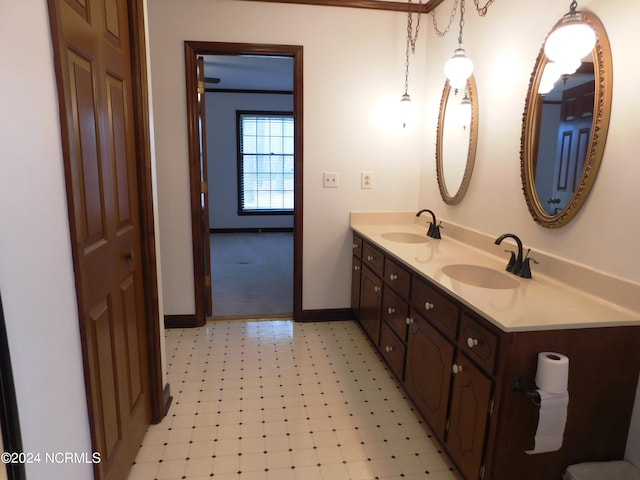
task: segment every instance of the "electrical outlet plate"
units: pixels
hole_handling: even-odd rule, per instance
[[[338,173],[334,172],[324,172],[323,175],[323,187],[326,188],[337,188],[338,186]]]
[[[372,174],[371,172],[363,172],[365,171],[361,172],[361,189],[372,189],[373,185],[373,181]]]

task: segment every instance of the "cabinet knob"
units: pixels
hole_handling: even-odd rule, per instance
[[[359,271],[360,270],[360,266],[359,265],[355,265],[354,268],[355,271]]]
[[[390,280],[393,281],[397,279],[398,278],[397,275],[393,274],[390,274],[389,277]]]
[[[426,310],[430,310],[434,308],[434,305],[431,303],[427,301],[425,304],[425,308]]]
[[[388,353],[392,351],[394,349],[390,346],[385,346],[385,351]]]
[[[406,319],[406,324],[409,325],[413,324],[414,320],[412,318],[408,317]]]
[[[368,255],[367,258],[368,261],[373,261],[375,257],[370,255]]]
[[[374,286],[374,292],[376,292],[376,293],[380,291],[381,289],[380,287],[376,286]]]
[[[395,313],[396,311],[396,309],[391,307],[388,308],[388,313],[391,314]]]
[[[352,247],[353,249],[357,249],[358,248],[358,244],[354,243],[353,242]]]
[[[478,340],[471,337],[468,337],[467,340],[467,344],[469,348],[473,348],[473,347],[478,345]]]
[[[453,364],[452,370],[454,374],[460,373],[462,371],[462,367],[461,365]]]

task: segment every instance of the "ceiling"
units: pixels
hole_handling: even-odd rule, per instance
[[[249,55],[204,55],[205,84],[207,89],[222,90],[267,91],[293,91],[293,74],[294,58],[285,56]],[[212,78],[221,79],[217,84],[206,80]]]

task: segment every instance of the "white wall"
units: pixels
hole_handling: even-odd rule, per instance
[[[3,2],[0,18],[0,141],[2,148],[0,159],[0,284],[16,390],[24,452],[90,452],[91,448],[82,365],[82,360],[72,265],[57,103],[47,7],[45,0],[21,2]],[[85,480],[92,477],[92,466],[84,464],[42,464],[26,464],[27,477],[34,480],[63,479]]]
[[[219,229],[250,228],[293,228],[293,215],[238,215],[238,163],[236,110],[293,112],[293,95],[269,94],[207,92],[206,97],[207,158],[209,185],[209,204],[210,228]]]
[[[496,236],[509,230],[519,234],[528,247],[550,253],[638,283],[640,217],[634,213],[640,194],[634,182],[640,172],[640,162],[632,161],[640,139],[633,131],[632,107],[640,94],[634,84],[640,65],[626,59],[634,54],[628,35],[639,35],[624,22],[640,9],[638,2],[594,0],[581,2],[580,7],[591,9],[601,18],[609,34],[614,58],[614,94],[611,125],[603,163],[592,193],[581,213],[565,229],[549,230],[538,226],[530,217],[522,193],[519,156],[522,113],[531,71],[544,37],[569,6],[553,0],[544,0],[533,9],[529,1],[517,0],[493,5],[484,19],[468,8],[465,33],[465,48],[474,61],[480,111],[479,142],[475,169],[467,197],[459,206],[451,207],[442,203],[436,183],[435,164],[436,123],[443,82],[442,66],[458,44],[455,32],[438,39],[425,16],[416,54],[411,58],[410,95],[423,111],[418,124],[404,130],[390,128],[381,119],[389,115],[385,108],[402,94],[406,14],[355,9],[219,0],[215,2],[152,0],[149,5],[153,87],[157,129],[160,211],[162,230],[165,306],[169,314],[194,312],[188,184],[183,40],[300,44],[304,46],[304,220],[303,309],[348,307],[348,212],[352,210],[410,210],[425,207],[435,209],[439,217]],[[341,177],[339,190],[321,188],[322,171],[338,171]],[[359,190],[360,172],[366,169],[374,173],[374,190]],[[453,1],[447,0],[437,10],[440,25],[445,25]]]
[[[184,40],[190,40],[303,45],[304,49],[304,200],[303,309],[342,308],[349,306],[350,252],[349,211],[354,210],[412,210],[418,206],[418,178],[421,138],[418,124],[405,129],[388,125],[390,105],[395,105],[403,93],[406,14],[358,9],[220,0],[206,2],[195,0],[150,0],[149,12],[152,79],[155,116],[165,310],[168,315],[194,313],[187,147],[186,106],[184,83]],[[338,171],[340,188],[322,189],[322,171]],[[360,190],[360,171],[373,171],[374,190]],[[425,60],[423,44],[412,60],[412,69],[419,71]],[[419,103],[422,93],[417,79],[409,93]]]

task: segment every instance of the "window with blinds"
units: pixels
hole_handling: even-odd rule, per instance
[[[238,119],[239,185],[239,213],[246,214],[277,213],[281,214],[292,213],[294,205],[294,119],[292,113],[266,112],[251,112],[239,111],[237,115]]]

